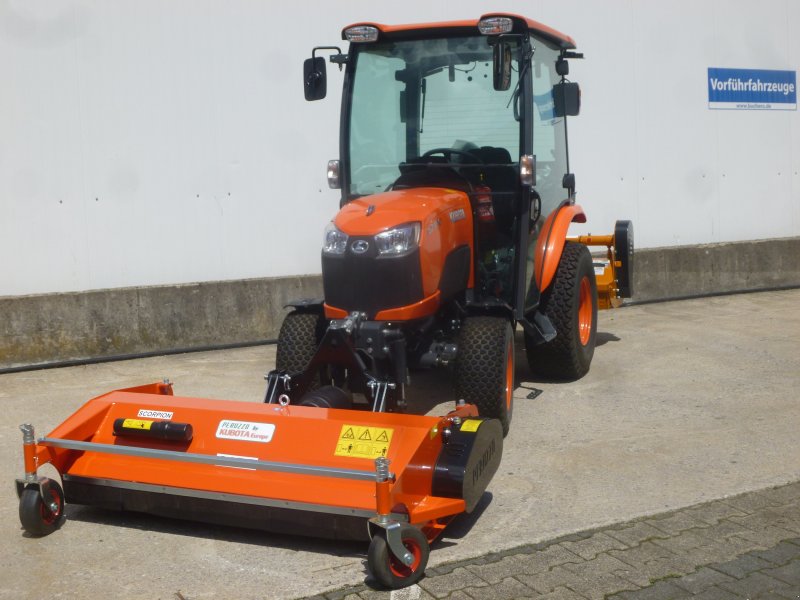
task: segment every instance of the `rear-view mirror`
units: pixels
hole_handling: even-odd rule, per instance
[[[324,57],[314,57],[305,60],[303,70],[304,88],[305,100],[310,101],[323,99],[326,95],[327,90],[326,75],[326,65]]]
[[[570,82],[562,82],[554,85],[553,90],[554,112],[556,117],[573,116],[578,116],[580,109],[581,93],[578,83]]]
[[[512,53],[510,44],[498,39],[493,48],[493,86],[496,91],[505,91],[510,88],[512,73]]]

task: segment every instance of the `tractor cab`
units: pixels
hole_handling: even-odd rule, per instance
[[[487,16],[477,22],[460,22],[403,27],[361,23],[343,29],[343,38],[351,42],[347,55],[337,51],[330,60],[345,68],[340,158],[329,165],[330,186],[342,189],[342,206],[357,199],[379,207],[387,192],[435,187],[462,191],[468,197],[474,232],[471,301],[506,304],[518,319],[524,319],[525,297],[539,293],[531,289],[533,249],[540,217],[572,197],[574,177],[569,176],[565,116],[578,113],[578,85],[566,83],[567,58],[577,57],[572,39],[532,21],[514,16]],[[326,90],[325,61],[315,53],[327,48],[317,48],[305,67],[305,89],[308,100],[320,99]]]

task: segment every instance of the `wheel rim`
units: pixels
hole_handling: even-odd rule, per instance
[[[513,357],[513,344],[509,342],[507,350],[505,385],[505,397],[507,410],[511,409],[512,398],[513,394],[514,362]]]
[[[41,517],[43,522],[49,525],[55,523],[59,517],[61,512],[61,499],[59,495],[52,487],[49,491],[51,498],[51,503],[55,503],[58,508],[54,511],[51,510],[48,504],[43,501],[39,503]]]
[[[588,276],[584,276],[580,283],[578,315],[578,325],[580,342],[583,346],[587,345],[591,337],[592,321],[592,299],[590,282]]]
[[[392,573],[399,578],[405,578],[411,576],[419,567],[422,555],[422,551],[417,541],[409,538],[402,540],[405,547],[413,556],[413,560],[411,565],[405,565],[400,559],[396,557],[389,550],[389,566]]]

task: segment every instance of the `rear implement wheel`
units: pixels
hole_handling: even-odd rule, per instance
[[[324,332],[324,320],[321,315],[311,312],[301,312],[295,311],[290,313],[285,317],[278,336],[276,362],[276,369],[290,373],[303,372],[313,357]],[[316,389],[321,385],[320,378],[315,377],[308,389]]]
[[[455,384],[456,398],[477,406],[481,416],[500,420],[504,436],[508,434],[513,408],[514,372],[514,338],[511,323],[505,317],[488,317],[481,316],[467,318],[462,325],[459,336],[458,351],[455,367]]]
[[[564,380],[575,380],[585,375],[589,370],[594,351],[597,323],[597,288],[591,255],[587,247],[579,243],[566,242],[555,277],[549,288],[542,293],[539,310],[549,318],[558,333],[554,339],[544,344],[535,344],[529,336],[525,336],[528,363],[531,371],[541,376]]]
[[[50,534],[61,526],[64,520],[64,494],[60,485],[54,481],[50,481],[43,487],[46,497],[44,501],[37,485],[32,485],[24,489],[20,497],[19,516],[23,528],[32,536],[41,537]]]
[[[409,586],[415,583],[422,577],[429,558],[429,544],[424,534],[418,529],[410,525],[403,525],[400,530],[401,539],[406,550],[412,554],[413,558],[411,565],[406,565],[390,551],[385,536],[385,532],[379,531],[373,537],[369,547],[368,556],[368,567],[371,574],[384,586],[391,589],[397,589]]]
[[[619,287],[619,295],[624,298],[630,298],[633,294],[633,271],[634,243],[633,226],[631,221],[616,221],[614,233],[615,247],[615,258],[622,264],[617,272],[617,276]]]

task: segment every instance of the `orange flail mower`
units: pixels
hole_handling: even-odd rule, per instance
[[[268,404],[175,397],[170,382],[110,392],[90,401],[47,436],[36,440],[31,425],[23,425],[25,476],[17,480],[22,526],[37,537],[53,532],[63,523],[65,502],[223,524],[234,524],[281,533],[304,534],[340,539],[371,539],[368,564],[377,578],[396,588],[423,574],[430,546],[454,516],[474,508],[500,463],[503,438],[499,421],[479,417],[475,407],[462,404],[444,418],[291,405],[285,398]],[[61,475],[63,487],[56,481],[36,475],[39,468],[50,463]]]
[[[324,298],[293,300],[278,335],[276,368],[268,374],[264,404],[174,397],[169,383],[115,391],[88,402],[48,436],[37,440],[31,425],[23,425],[25,476],[17,481],[22,525],[35,536],[52,532],[63,522],[64,501],[335,538],[371,538],[367,565],[377,581],[391,589],[408,585],[423,577],[430,545],[455,516],[474,509],[498,468],[513,413],[516,330],[520,328],[531,372],[550,379],[574,380],[588,373],[594,352],[598,309],[616,307],[632,293],[633,230],[630,221],[618,221],[613,236],[567,237],[571,223],[587,223],[586,213],[576,202],[576,177],[570,170],[566,121],[580,111],[579,85],[566,79],[570,60],[582,58],[571,38],[532,20],[512,14],[490,14],[474,20],[395,26],[359,22],[341,32],[350,45],[346,55],[337,47],[316,47],[303,67],[305,99],[320,100],[327,94],[326,53],[344,74],[339,158],[328,163],[330,188],[341,189],[340,210],[325,229],[321,258]],[[406,390],[415,372],[431,368],[453,379],[453,411],[440,417],[407,414]],[[64,484],[37,475],[46,462],[58,469]],[[606,256],[593,258],[588,246],[606,246]]]

